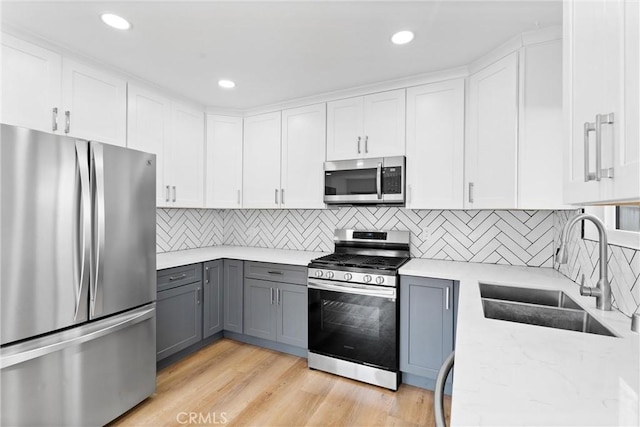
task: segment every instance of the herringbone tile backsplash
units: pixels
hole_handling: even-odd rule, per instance
[[[608,249],[608,275],[611,286],[614,306],[629,316],[635,312],[640,305],[640,251],[609,244]],[[579,284],[583,275],[585,276],[585,286],[595,286],[599,278],[599,257],[598,242],[581,239],[581,228],[577,225],[572,231],[570,238],[568,263],[563,265],[556,264],[555,268],[571,280]],[[562,228],[571,216],[575,215],[579,211],[557,211],[554,216],[555,248],[559,245]]]
[[[578,226],[572,238],[569,264],[561,266],[554,265],[553,258],[562,226],[575,211],[487,211],[410,210],[398,208],[346,208],[319,210],[231,210],[157,209],[157,253],[225,244],[232,245],[332,252],[333,248],[333,231],[339,228],[409,230],[411,234],[411,257],[543,267],[554,267],[577,284],[584,272],[586,285],[595,285],[598,277],[597,243],[580,239]],[[640,303],[640,251],[609,245],[609,275],[611,279],[615,305],[621,311],[629,315],[635,311]]]

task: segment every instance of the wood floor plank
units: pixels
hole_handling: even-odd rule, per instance
[[[110,426],[168,426],[201,425],[255,426],[430,426],[434,424],[432,392],[403,384],[396,392],[307,368],[306,359],[226,339],[223,339],[158,372],[156,393],[144,402],[113,422]],[[445,398],[445,415],[449,420],[450,398]]]

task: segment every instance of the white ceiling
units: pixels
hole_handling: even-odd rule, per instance
[[[207,106],[243,110],[307,96],[466,65],[521,32],[562,24],[562,1],[449,1],[291,1],[287,2],[205,1],[143,1],[109,2],[99,1],[63,2],[1,1],[1,22],[5,28],[34,35],[140,77]],[[133,29],[127,32],[110,29],[101,22],[99,15],[105,11],[116,12],[133,23]],[[393,32],[407,28],[415,32],[414,42],[403,46],[392,45],[389,40]],[[216,83],[221,77],[235,80],[238,86],[232,90],[219,89]]]

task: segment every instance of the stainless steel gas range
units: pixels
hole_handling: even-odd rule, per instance
[[[308,363],[310,368],[317,369],[395,390],[400,383],[399,360],[399,284],[398,269],[409,260],[409,231],[374,231],[339,229],[334,233],[335,253],[313,260],[308,267],[308,334],[309,344]]]

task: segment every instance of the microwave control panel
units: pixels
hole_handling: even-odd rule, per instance
[[[402,194],[402,167],[386,167],[382,169],[382,192],[385,194]]]

